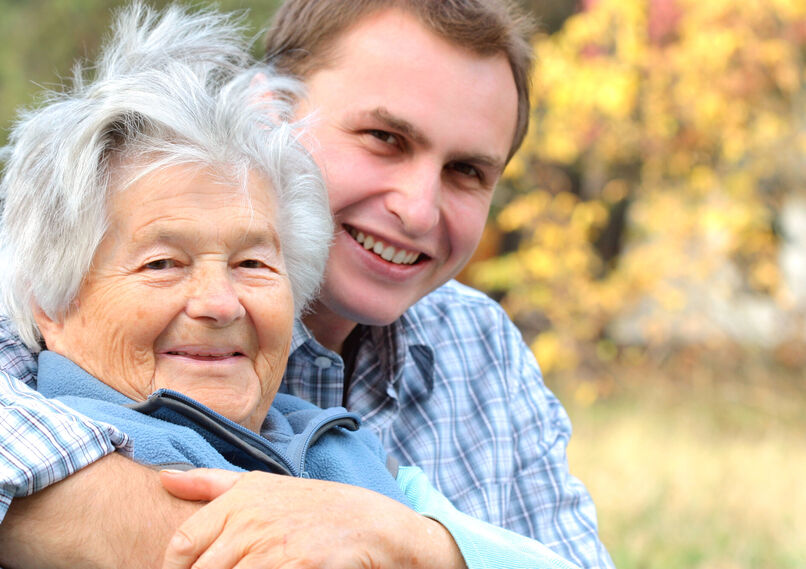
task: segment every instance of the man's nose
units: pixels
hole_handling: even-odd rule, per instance
[[[211,267],[198,270],[200,272],[195,276],[193,289],[186,306],[186,313],[192,318],[204,320],[209,324],[218,327],[226,326],[245,315],[245,310],[234,287],[227,267]]]
[[[426,234],[439,224],[441,212],[442,169],[431,164],[413,165],[403,171],[396,181],[394,190],[387,195],[386,204],[387,209],[399,218],[405,232],[410,235],[417,236]]]

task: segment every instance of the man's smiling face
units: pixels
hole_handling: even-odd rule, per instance
[[[475,250],[487,216],[494,187],[501,174],[513,140],[518,98],[510,65],[503,53],[485,58],[446,42],[403,11],[390,10],[366,17],[336,42],[331,64],[313,73],[307,80],[308,96],[301,113],[314,112],[310,147],[325,176],[337,228],[320,301],[309,321],[329,317],[330,324],[344,324],[348,332],[354,322],[381,325],[394,321],[412,304],[457,274]]]

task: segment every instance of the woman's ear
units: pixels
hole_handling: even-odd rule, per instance
[[[53,349],[54,344],[57,344],[63,328],[63,322],[60,320],[54,320],[43,310],[37,305],[32,303],[33,316],[41,335],[49,349]]]

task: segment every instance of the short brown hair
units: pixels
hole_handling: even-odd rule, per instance
[[[533,53],[529,38],[532,28],[531,20],[524,15],[511,0],[287,0],[279,9],[266,36],[266,59],[282,72],[289,73],[304,80],[314,72],[327,66],[332,47],[339,38],[358,22],[369,15],[383,10],[395,8],[412,14],[426,27],[447,41],[482,56],[506,55],[514,77],[518,98],[516,129],[509,157],[519,148],[528,129],[530,78]]]

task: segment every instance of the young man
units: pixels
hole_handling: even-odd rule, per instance
[[[539,540],[582,567],[607,567],[613,565],[598,539],[593,504],[583,486],[569,475],[564,451],[571,428],[563,408],[544,385],[533,357],[501,309],[481,294],[449,281],[466,263],[479,241],[496,181],[526,132],[530,50],[517,20],[504,1],[464,0],[433,2],[426,0],[290,0],[280,9],[267,41],[267,55],[279,68],[303,78],[310,94],[300,105],[300,115],[313,114],[309,147],[324,172],[338,229],[320,299],[296,330],[284,389],[322,406],[343,405],[358,412],[400,462],[419,465],[460,510]],[[35,524],[69,519],[74,504],[96,504],[91,512],[113,536],[131,534],[131,525],[159,510],[164,514],[132,545],[131,562],[146,566],[136,547],[161,551],[169,531],[195,508],[160,492],[154,475],[116,455],[98,459],[125,443],[125,437],[52,408],[13,382],[0,395],[5,409],[0,434],[7,443],[0,452],[3,499],[30,494],[97,460],[93,465],[31,498],[16,500],[0,530],[0,546],[24,541],[26,535],[49,535],[53,529]],[[8,334],[0,343],[6,372],[31,381],[36,367]],[[121,495],[87,498],[98,480],[121,480]],[[198,539],[199,523],[182,528],[191,541]],[[84,530],[86,539],[97,534],[90,523]],[[286,484],[277,500],[289,500]],[[182,550],[181,537],[170,548]],[[71,533],[63,543],[80,539]]]

